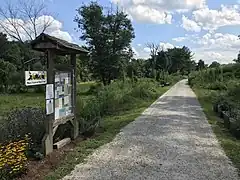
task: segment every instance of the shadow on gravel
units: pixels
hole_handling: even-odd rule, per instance
[[[78,172],[83,171],[87,171],[82,178],[85,179],[90,179],[97,177],[96,179],[127,179],[132,180],[137,179],[186,180],[214,180],[218,179],[227,180],[237,180],[237,174],[219,146],[212,132],[211,127],[208,123],[197,99],[192,97],[176,96],[165,96],[156,103],[152,105],[135,121],[126,126],[116,137],[114,141],[107,145],[109,147],[101,149],[97,154],[93,153],[94,165],[79,166]],[[102,177],[98,176],[102,173]]]

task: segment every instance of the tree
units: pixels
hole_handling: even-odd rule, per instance
[[[43,2],[44,1],[32,0],[17,0],[17,1],[13,3],[10,1],[5,1],[5,5],[1,6],[0,9],[0,19],[2,19],[0,22],[0,31],[1,31],[7,34],[10,38],[18,41],[23,42],[27,40],[32,40],[36,38],[39,34],[46,31],[48,27],[52,24],[53,19],[48,16],[46,16],[46,8]]]
[[[216,62],[218,61],[213,61],[209,67],[210,68],[215,68],[220,66],[220,63]]]
[[[179,71],[183,73],[183,74],[189,72],[192,68],[192,62],[193,64],[192,57],[193,55],[189,48],[185,46],[181,47],[183,48],[179,48],[175,47],[171,49],[169,49],[165,52],[162,51],[159,55],[161,57],[162,61],[158,61],[162,63],[162,69],[169,72],[170,73],[175,73]]]
[[[197,70],[203,70],[205,67],[205,62],[204,61],[200,59],[197,64]]]
[[[84,5],[77,10],[78,13],[74,20],[78,25],[78,27],[82,34],[81,39],[87,42],[87,45],[90,52],[91,57],[89,61],[91,69],[90,70],[93,74],[94,77],[102,81],[104,85],[108,84],[114,79],[125,75],[126,65],[130,59],[129,58],[133,55],[130,44],[133,38],[135,37],[133,28],[131,22],[127,17],[127,14],[117,8],[116,10],[110,9],[106,12],[104,12],[103,7],[96,2],[91,2],[90,4]]]
[[[16,71],[16,67],[11,63],[7,61],[5,61],[2,59],[0,59],[0,80],[1,78],[0,89],[1,91],[8,92],[8,86],[13,83],[11,82],[13,77],[13,75]]]
[[[131,62],[128,63],[128,72],[127,70],[128,77],[132,78],[134,77],[141,78],[145,76],[145,68],[144,70],[145,66],[145,61],[147,60],[141,59],[132,59]]]
[[[167,71],[167,73],[170,69],[172,65],[172,62],[170,57],[169,56],[168,52],[161,50],[162,51],[158,52],[156,60],[156,69],[157,71],[161,70],[162,71]]]
[[[156,68],[156,64],[157,56],[159,49],[160,46],[157,44],[151,43],[147,43],[146,47],[147,45],[147,48],[151,49],[150,50],[150,57],[151,55],[150,61],[152,68],[152,77],[155,78],[156,76],[156,72],[155,74]]]
[[[239,52],[236,60],[235,58],[233,61],[237,63],[240,63],[240,52]]]

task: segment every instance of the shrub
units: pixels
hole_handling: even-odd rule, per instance
[[[133,88],[130,93],[132,97],[143,99],[151,98],[155,98],[157,95],[157,90],[156,90],[157,88],[156,83],[154,83],[146,81],[144,82],[145,81],[141,82],[140,82],[136,84]]]
[[[134,83],[129,80],[125,80],[125,82],[121,81],[113,81],[110,85],[100,88],[95,97],[91,98],[92,99],[85,100],[79,97],[77,101],[78,112],[77,116],[79,120],[80,124],[80,131],[84,134],[88,133],[91,135],[96,129],[100,124],[102,117],[106,115],[112,114],[116,114],[124,110],[128,110],[133,106],[141,99],[153,99],[157,97],[158,93],[157,89],[159,88],[156,82],[148,79],[144,79]]]
[[[102,83],[97,83],[99,84],[94,84],[89,87],[88,93],[91,94],[96,94],[102,87],[103,89],[103,87]]]
[[[205,85],[206,88],[212,90],[227,90],[227,87],[225,83],[223,82],[215,81],[217,82],[208,83],[210,84]]]
[[[101,119],[100,104],[97,100],[96,98],[93,98],[89,100],[81,107],[81,109],[78,114],[78,118],[80,123],[80,132],[88,136],[88,134],[91,135],[95,132],[96,129],[100,124]]]
[[[10,141],[15,141],[23,137],[27,134],[30,134],[30,137],[32,141],[29,148],[30,151],[36,152],[41,150],[41,142],[43,137],[45,133],[44,122],[46,118],[45,112],[43,109],[39,108],[24,108],[22,109],[17,109],[10,112],[7,116],[5,123],[0,126],[0,132],[1,130],[0,138],[0,142],[3,143],[7,143]]]
[[[114,82],[111,84],[102,88],[97,94],[97,99],[100,105],[101,113],[101,115],[114,114],[119,108],[120,110],[123,105],[123,96],[128,93],[131,89],[132,88],[130,82],[126,81],[125,83],[121,81],[116,81],[118,82]]]

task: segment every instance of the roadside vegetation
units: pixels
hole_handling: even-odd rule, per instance
[[[240,158],[239,154],[240,148],[239,138],[240,118],[240,83],[240,59],[235,60],[236,64],[224,65],[214,62],[208,66],[201,59],[196,63],[193,59],[193,54],[187,46],[164,49],[158,44],[145,42],[151,56],[147,59],[135,58],[131,44],[135,36],[133,25],[127,14],[116,7],[104,7],[96,2],[84,4],[77,8],[74,20],[77,29],[80,33],[78,38],[87,43],[82,47],[89,51],[88,56],[84,55],[77,56],[76,70],[77,88],[77,117],[80,128],[79,137],[61,150],[56,150],[48,156],[44,156],[42,146],[42,140],[45,133],[44,123],[46,119],[45,108],[45,86],[26,87],[24,83],[24,70],[43,71],[47,69],[45,54],[31,50],[30,42],[40,34],[33,28],[19,28],[11,19],[21,19],[25,22],[31,22],[33,27],[37,26],[37,19],[44,15],[47,9],[44,5],[44,0],[39,4],[35,1],[31,1],[32,4],[22,3],[18,0],[12,5],[6,4],[4,13],[0,10],[0,18],[8,18],[12,27],[16,31],[8,31],[9,27],[5,27],[6,32],[0,32],[0,147],[0,179],[6,180],[13,179],[46,179],[51,180],[61,178],[72,170],[76,164],[81,162],[98,147],[112,140],[122,127],[133,121],[141,112],[179,80],[189,77],[189,83],[197,94],[213,128],[227,154],[239,169]],[[54,136],[54,143],[64,138],[71,137],[72,127],[69,122],[64,125],[60,125]],[[227,113],[231,123],[224,123],[211,108],[219,109],[220,117]],[[65,56],[57,56],[54,60],[56,64],[68,64],[69,58]],[[46,23],[40,28],[44,32],[51,27],[51,21],[46,18]],[[23,31],[29,36],[21,37],[19,31]],[[14,12],[20,8],[21,11]],[[3,28],[5,24],[0,24]]]
[[[218,66],[213,68],[205,68],[195,72],[190,73],[188,81],[190,85],[193,89],[197,95],[200,102],[217,137],[229,158],[230,158],[236,167],[240,170],[240,154],[239,156],[240,148],[240,84],[240,63],[231,64]]]
[[[184,46],[163,51],[159,46],[152,44],[147,44],[151,51],[149,59],[135,59],[131,44],[135,35],[132,23],[124,12],[115,7],[105,9],[98,3],[93,2],[83,5],[77,9],[74,21],[81,34],[80,39],[86,42],[85,49],[89,50],[89,56],[81,55],[77,56],[76,72],[77,86],[77,117],[80,128],[80,134],[78,138],[61,150],[56,150],[45,158],[42,147],[42,140],[45,133],[44,123],[46,119],[45,108],[45,86],[38,86],[26,87],[24,83],[24,70],[43,71],[47,69],[45,54],[31,50],[30,40],[35,39],[39,32],[29,29],[24,29],[29,36],[27,41],[22,37],[18,35],[21,28],[14,27],[16,33],[8,31],[0,33],[0,88],[0,179],[4,180],[17,178],[24,179],[41,179],[49,173],[48,178],[56,179],[66,174],[96,148],[113,139],[120,129],[132,121],[147,107],[174,84],[189,73],[194,64],[190,49]],[[7,4],[5,8],[6,13],[0,16],[11,16],[15,9],[22,8],[21,12],[15,14],[25,18],[26,23],[33,14],[36,19],[42,16],[46,9],[43,2],[39,5],[37,1],[31,1],[32,4],[16,3],[14,7]],[[58,127],[54,137],[54,143],[64,138],[71,137],[72,127],[69,122]],[[54,60],[56,64],[65,64],[69,61],[68,57],[57,56]],[[46,21],[45,28],[51,27],[50,21]],[[35,21],[31,21],[33,26],[36,26]],[[15,40],[10,42],[9,37]]]

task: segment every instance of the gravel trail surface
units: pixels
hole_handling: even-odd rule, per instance
[[[179,82],[175,85],[147,109],[136,120],[125,127],[121,131],[112,142],[101,147],[88,157],[86,163],[77,165],[73,171],[62,180],[238,180],[239,178],[236,170],[220,146],[197,100],[196,96],[188,85],[186,79]]]

